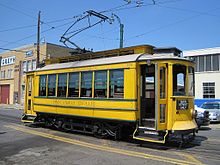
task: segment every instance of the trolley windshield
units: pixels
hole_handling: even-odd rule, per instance
[[[185,96],[189,95],[190,96],[194,96],[194,69],[193,67],[180,64],[174,64],[173,67],[173,95],[176,96]]]

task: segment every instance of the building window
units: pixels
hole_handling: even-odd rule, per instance
[[[56,96],[56,74],[51,74],[53,75],[48,75],[48,96]]]
[[[96,71],[95,74],[95,83],[94,96],[97,97],[107,97],[107,71]]]
[[[213,71],[219,71],[219,55],[213,55]]]
[[[79,97],[79,73],[70,73],[69,76],[68,92],[68,97]]]
[[[2,71],[1,72],[1,76],[0,74],[1,78],[1,79],[5,79],[5,70],[4,70]]]
[[[32,69],[35,70],[36,70],[36,60],[32,60]]]
[[[207,55],[205,61],[206,59],[206,66],[205,71],[211,71],[211,61],[212,57],[211,59],[212,56],[211,55]]]
[[[215,98],[215,82],[206,82],[204,83],[203,84],[203,98]]]
[[[23,66],[22,64],[23,70],[23,72],[26,72],[27,70],[27,62],[25,61],[23,61]]]
[[[108,97],[113,98],[124,98],[124,70],[110,70],[110,86],[109,88],[110,92],[110,96]]]
[[[67,85],[67,74],[65,73],[63,74],[59,74],[58,77],[58,88],[57,97],[66,97]]]
[[[32,71],[32,61],[28,61],[27,64],[27,71]]]
[[[195,68],[195,72],[199,72],[199,57],[194,57],[195,60],[194,60],[196,64]]]
[[[200,56],[199,59],[199,72],[203,72],[205,70],[204,67],[204,56]]]
[[[39,96],[46,96],[46,75],[41,75],[40,78],[39,82],[40,80],[39,87]]]
[[[219,63],[220,63],[219,59],[219,55],[217,54],[215,55],[206,55],[193,57],[196,64],[196,68],[195,68],[196,70],[194,71],[198,72],[211,71],[219,71]]]
[[[8,69],[8,73],[7,78],[9,78],[9,79],[13,77],[12,75],[13,71],[13,69]]]
[[[81,77],[81,93],[80,97],[92,97],[92,72],[82,72]]]
[[[30,57],[33,56],[33,50],[29,50],[31,51],[27,51],[25,52],[26,56],[26,57]]]

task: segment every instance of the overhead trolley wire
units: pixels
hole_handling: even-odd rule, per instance
[[[36,25],[28,25],[24,26],[16,27],[8,29],[0,30],[0,34],[2,32],[12,31],[24,29],[38,26]]]
[[[18,40],[12,42],[8,42],[7,44],[0,46],[3,47],[16,43],[30,38],[35,37],[37,33],[34,33],[34,34],[27,36]],[[64,24],[58,25],[54,27],[52,27],[41,32],[41,34],[52,30],[57,29],[63,26],[67,26],[65,25],[72,23],[73,21],[69,22],[68,22]]]
[[[38,19],[24,12],[17,9],[11,7],[4,4],[0,3],[0,6],[2,6],[9,9],[24,15],[30,18],[37,20]]]
[[[140,34],[127,38],[126,40],[130,40],[136,38],[141,37],[150,33],[161,30],[162,29],[167,28],[174,25],[184,22],[185,22],[194,18],[198,17],[202,15],[205,15],[210,11],[218,10],[220,8],[214,8],[216,9],[212,9],[206,12],[201,12],[200,14],[200,12],[197,14],[183,19],[167,24],[156,28]]]

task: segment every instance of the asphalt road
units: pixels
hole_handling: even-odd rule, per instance
[[[19,121],[23,111],[12,109],[5,110],[0,107],[0,165],[10,164],[35,165],[42,164],[57,165],[55,164],[92,165],[125,165],[132,164],[136,165],[151,164],[155,165],[160,164],[220,164],[220,139],[219,141],[220,133],[220,124],[213,124],[208,127],[201,128],[194,141],[183,148],[179,148],[176,146],[170,144],[162,145],[148,143],[141,147],[141,146],[134,142],[122,141],[116,141],[105,139],[98,139],[89,135],[73,133],[69,133],[40,127],[26,126]]]

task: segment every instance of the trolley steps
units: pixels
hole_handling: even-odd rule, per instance
[[[34,116],[30,114],[23,114],[21,120],[22,122],[27,123],[33,123],[36,117],[37,116]]]
[[[158,131],[154,129],[146,127],[137,127],[134,133],[133,134],[133,138],[137,140],[151,142],[161,143],[165,143],[166,136],[168,135],[168,131],[164,132]]]

